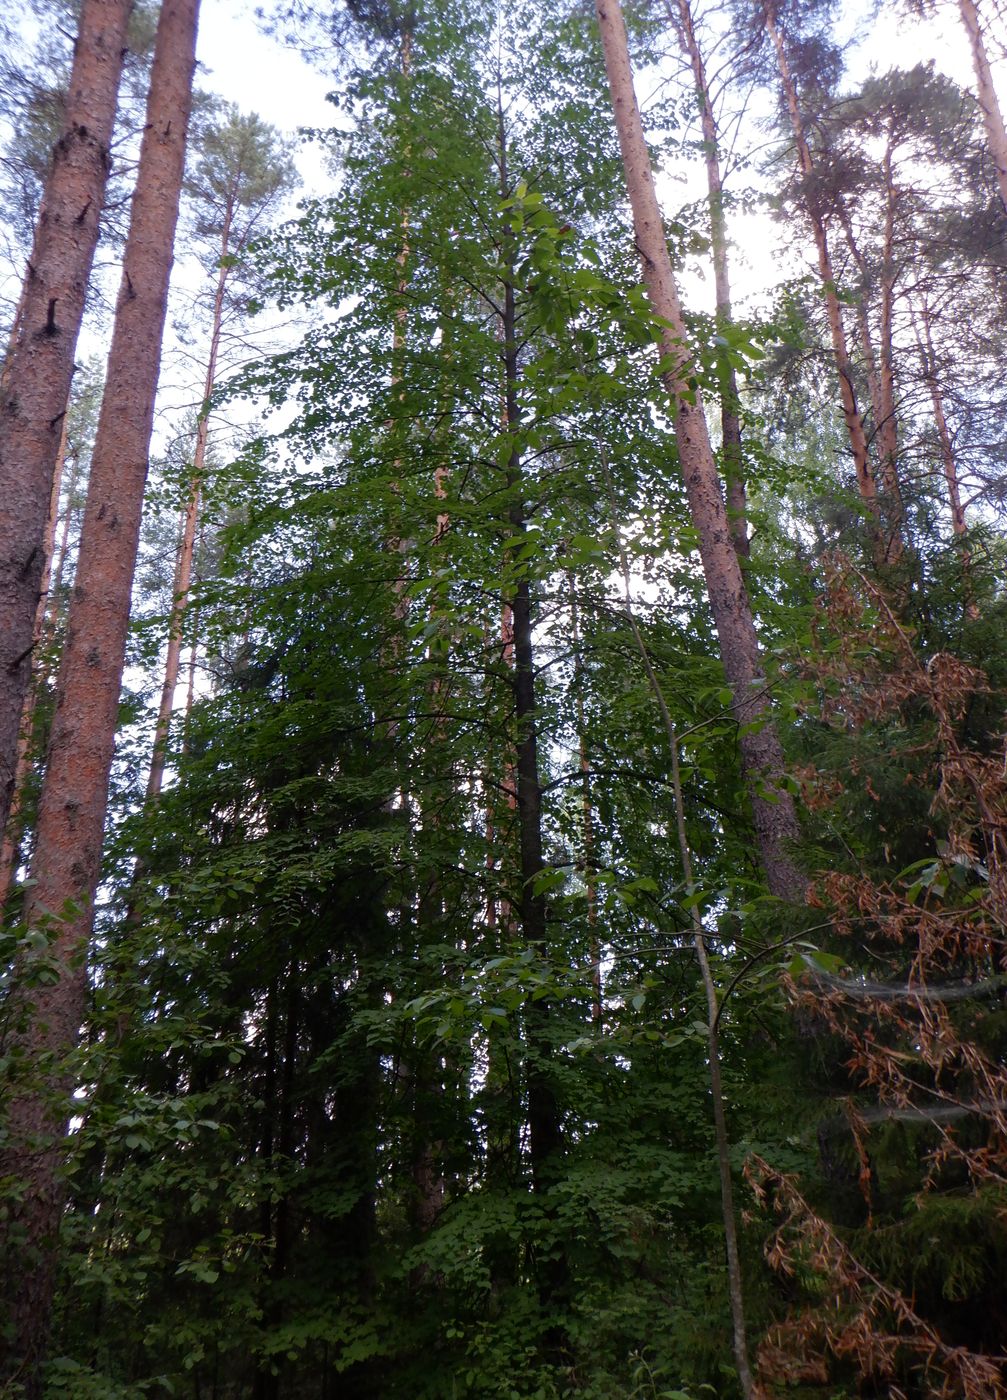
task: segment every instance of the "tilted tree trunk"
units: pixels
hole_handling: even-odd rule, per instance
[[[223,316],[224,300],[229,273],[230,234],[233,211],[229,206],[225,214],[221,238],[220,265],[214,299],[210,342],[203,385],[203,405],[197,426],[188,501],[184,515],[181,541],[174,574],[167,651],[146,798],[149,804],[159,796],[162,786],[174,699],[179,677],[183,630],[192,580],[192,571],[205,465],[209,426],[207,407],[215,386]]]
[[[75,352],[95,250],[110,164],[110,146],[132,0],[83,0],[63,124],[42,198],[34,241],[19,305],[19,318],[0,393],[0,828],[5,824],[13,794],[22,708],[29,685],[34,624],[45,557],[43,544],[55,462],[72,379]]]
[[[5,1358],[7,1376],[18,1375],[32,1400],[40,1393],[40,1372],[51,1305],[63,1189],[61,1172],[71,1083],[63,1066],[78,1037],[87,991],[86,959],[94,893],[97,886],[144,488],[190,109],[199,0],[164,0],[159,19],[144,131],[105,386],[95,443],[65,646],[57,682],[56,705],[41,798],[26,916],[30,925],[43,928],[54,911],[48,955],[57,980],[33,986],[30,966],[22,965],[12,1008],[17,1049],[25,1065],[41,1067],[35,1081],[17,1085],[6,1108],[7,1147],[0,1155],[0,1174],[23,1183],[24,1194],[4,1231],[8,1250],[16,1239],[20,1266],[3,1279],[14,1336]]]
[[[994,85],[975,0],[959,0],[959,12],[970,42],[977,85],[977,97],[982,114],[990,153],[995,165],[1002,203],[1007,213],[1007,131]]]
[[[671,0],[666,0],[666,7],[691,68],[699,103],[707,181],[712,260],[714,272],[717,323],[722,328],[731,327],[732,310],[727,233],[718,131],[711,100],[704,61],[695,31],[690,0],[677,0],[677,24]],[[747,513],[747,501],[740,421],[740,400],[736,372],[726,358],[721,373],[721,424],[725,489],[732,539],[739,555],[746,559],[750,553]]]
[[[741,728],[739,744],[751,802],[759,852],[769,888],[775,894],[788,899],[803,899],[806,882],[795,866],[789,848],[799,831],[792,798],[782,785],[784,762],[780,741],[769,716],[763,663],[746,588],[731,534],[700,395],[688,385],[692,373],[687,336],[655,188],[653,173],[634,90],[624,23],[618,0],[596,0],[606,65],[645,284],[653,311],[663,322],[660,350],[673,364],[663,378],[672,401],[679,458],[727,679],[734,695],[734,714]]]
[[[903,552],[899,531],[886,532],[882,523],[876,483],[870,460],[867,440],[857,403],[851,363],[823,212],[814,190],[815,166],[805,132],[795,85],[781,34],[775,21],[773,5],[762,1],[766,29],[775,50],[781,81],[790,118],[801,172],[805,182],[805,203],[815,242],[820,276],[838,377],[843,416],[851,449],[859,492],[867,510],[877,563],[893,562]]]

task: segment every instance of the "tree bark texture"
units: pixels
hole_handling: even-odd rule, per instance
[[[959,0],[960,15],[969,39],[977,84],[977,96],[982,115],[990,153],[995,166],[1002,203],[1007,213],[1007,132],[994,84],[975,0]]]
[[[678,18],[676,22],[671,0],[667,0],[668,13],[678,31],[679,39],[692,71],[700,112],[707,181],[712,260],[714,272],[717,323],[722,330],[730,327],[732,320],[727,231],[717,125],[712,106],[704,61],[697,37],[689,0],[677,0]],[[721,424],[725,489],[732,540],[740,557],[747,558],[750,554],[747,513],[747,500],[740,420],[740,400],[736,372],[726,359],[721,371]]]
[[[132,0],[83,0],[63,125],[44,192],[19,307],[19,322],[0,391],[0,787],[0,826],[5,825],[13,794],[22,708],[29,685],[34,623],[45,556],[43,541],[53,475],[74,366],[74,357],[97,240],[110,163],[110,146]]]
[[[76,576],[56,694],[56,705],[40,804],[27,920],[50,933],[49,958],[58,975],[55,982],[32,986],[29,967],[22,966],[14,1006],[18,1059],[35,1070],[35,1082],[18,1085],[7,1107],[8,1146],[0,1157],[0,1177],[9,1175],[24,1184],[24,1195],[5,1231],[8,1248],[16,1244],[21,1266],[4,1279],[14,1328],[13,1350],[6,1357],[7,1375],[17,1375],[31,1400],[38,1394],[52,1295],[63,1187],[61,1178],[71,1083],[65,1063],[77,1040],[87,993],[86,960],[93,897],[97,885],[147,463],[190,110],[199,0],[165,0],[159,18],[147,110],[104,393],[96,435]]]
[[[769,717],[763,665],[748,596],[731,533],[699,392],[689,384],[692,372],[685,327],[634,89],[623,16],[617,0],[595,0],[638,247],[651,306],[666,325],[661,334],[661,354],[674,363],[663,379],[674,406],[676,442],[690,511],[698,535],[700,555],[725,671],[734,696],[734,715],[741,727],[740,750],[750,796],[760,858],[771,893],[790,899],[803,899],[806,883],[793,862],[789,847],[799,832],[792,796],[780,785],[785,765],[780,741]]]

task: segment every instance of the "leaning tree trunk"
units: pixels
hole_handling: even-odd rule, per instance
[[[676,26],[681,44],[692,71],[699,103],[707,181],[712,260],[714,272],[717,324],[723,330],[732,325],[732,305],[729,269],[727,232],[718,134],[704,61],[695,30],[690,0],[677,0],[678,19],[676,23],[671,0],[665,0],[669,15]],[[747,514],[747,502],[740,420],[740,398],[735,369],[725,355],[721,371],[721,424],[725,489],[732,539],[739,556],[746,558],[750,555]]]
[[[45,556],[43,541],[55,462],[73,374],[75,350],[94,256],[110,164],[110,145],[132,0],[83,0],[63,124],[43,194],[34,241],[19,304],[19,319],[0,389],[0,753],[0,827],[5,825],[13,793],[22,708],[29,685],[34,623]]]
[[[989,150],[995,165],[1002,203],[1007,212],[1007,132],[994,85],[975,0],[959,0],[960,15],[970,41],[977,84],[977,95],[984,122]]]
[[[9,1268],[4,1282],[14,1339],[5,1359],[7,1376],[16,1375],[32,1399],[40,1393],[40,1375],[53,1293],[57,1241],[64,1190],[62,1176],[71,1079],[64,1065],[77,1040],[87,995],[86,959],[93,896],[97,886],[142,505],[190,109],[199,0],[164,0],[159,20],[147,112],[104,393],[97,430],[66,641],[56,688],[56,706],[40,803],[30,892],[25,907],[29,924],[50,931],[48,957],[56,980],[35,985],[30,966],[22,965],[12,1009],[19,1060],[36,1069],[35,1081],[16,1085],[6,1113],[7,1144],[0,1158],[0,1177],[12,1176],[24,1191],[4,1236],[9,1250],[17,1239],[18,1268]]]
[[[609,83],[646,287],[653,311],[662,321],[660,352],[672,366],[663,377],[673,403],[676,441],[690,512],[697,531],[700,555],[726,674],[734,695],[734,713],[740,727],[740,749],[751,802],[760,857],[770,891],[784,898],[803,899],[806,883],[794,865],[789,847],[799,832],[792,798],[782,783],[784,763],[781,745],[769,715],[763,664],[748,596],[731,533],[700,395],[689,383],[693,371],[687,347],[688,341],[633,85],[624,21],[618,0],[596,0]]]

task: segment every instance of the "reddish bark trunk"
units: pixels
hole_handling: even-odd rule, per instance
[[[634,88],[621,9],[616,0],[597,0],[597,11],[638,247],[643,261],[644,280],[652,308],[665,324],[661,334],[661,353],[674,365],[663,378],[673,403],[678,454],[726,674],[734,695],[734,714],[740,726],[740,748],[751,801],[759,852],[770,890],[783,898],[803,899],[806,883],[794,865],[789,848],[799,831],[791,795],[780,785],[785,765],[779,740],[768,714],[763,665],[746,588],[731,534],[700,395],[689,383],[692,374],[687,334],[672,268]]]
[[[104,394],[97,430],[66,642],[57,684],[56,707],[41,798],[27,918],[37,928],[55,911],[48,956],[59,975],[52,984],[33,985],[24,966],[12,1011],[20,1026],[15,1041],[26,1065],[43,1066],[35,1083],[25,1082],[10,1099],[7,1115],[8,1145],[0,1158],[0,1174],[22,1182],[25,1192],[5,1230],[8,1248],[20,1232],[20,1267],[6,1276],[15,1339],[5,1358],[7,1373],[27,1382],[29,1396],[37,1395],[51,1303],[63,1190],[61,1171],[71,1081],[63,1067],[77,1040],[87,995],[86,960],[93,897],[97,883],[135,563],[191,99],[198,0],[164,0],[159,20],[147,111]]]
[[[705,66],[696,34],[689,0],[677,0],[678,19],[676,27],[693,75],[699,102],[707,181],[712,257],[714,272],[717,323],[724,330],[733,323],[724,196],[719,154],[719,136],[711,101]],[[740,421],[740,399],[735,371],[728,361],[721,371],[721,423],[726,500],[733,544],[741,558],[750,556],[747,514],[747,501]],[[665,0],[669,16],[675,24],[671,0]]]
[[[995,88],[980,24],[977,6],[974,0],[959,0],[960,15],[970,41],[977,84],[977,95],[984,122],[989,150],[995,165],[1002,202],[1007,213],[1007,132]]]
[[[0,391],[0,717],[0,826],[5,824],[13,794],[21,714],[30,679],[32,636],[44,561],[43,537],[62,422],[69,395],[75,352],[94,255],[110,162],[110,148],[131,0],[83,0],[62,132],[55,146],[19,306],[19,320]]]

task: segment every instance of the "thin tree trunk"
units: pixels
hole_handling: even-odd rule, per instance
[[[980,618],[980,610],[972,595],[971,573],[972,569],[972,555],[966,539],[967,528],[954,447],[944,408],[943,398],[937,376],[936,357],[933,346],[929,308],[924,298],[920,316],[923,328],[922,339],[917,321],[913,315],[913,327],[921,358],[923,372],[931,399],[946,484],[953,531],[960,542],[961,559],[965,592],[965,612],[972,621]]]
[[[50,640],[59,622],[59,600],[62,593],[64,575],[69,549],[69,536],[74,514],[74,501],[78,483],[79,455],[76,450],[71,458],[71,468],[67,486],[67,505],[61,522],[59,543],[56,549],[50,581],[45,600],[45,612],[43,624],[43,633]]]
[[[924,300],[920,317],[923,328],[923,339],[919,334],[919,329],[914,319],[914,327],[921,356],[924,375],[931,399],[941,452],[942,465],[947,487],[954,534],[961,536],[967,533],[967,529],[953,444],[947,421],[936,371],[936,358],[933,347],[929,308]]]
[[[527,569],[510,563],[517,575],[507,591],[512,623],[514,668],[512,677],[516,736],[516,799],[520,888],[517,910],[525,943],[543,959],[548,955],[547,910],[539,879],[545,868],[542,833],[542,795],[539,774],[532,593]],[[525,1014],[528,1049],[526,1069],[529,1153],[533,1191],[546,1201],[563,1141],[549,1030],[550,1006],[543,1001],[529,1004]],[[505,423],[508,433],[516,436],[522,423],[519,399],[520,376],[516,297],[512,270],[513,244],[507,241],[504,253],[503,313],[501,323]],[[566,1251],[558,1247],[539,1267],[539,1289],[545,1307],[561,1308],[569,1284]],[[523,535],[527,524],[521,490],[523,467],[520,449],[514,439],[505,472],[510,503],[507,518],[512,535]],[[498,94],[498,141],[499,187],[502,200],[510,196],[504,108]],[[565,1352],[566,1340],[561,1325],[550,1328],[549,1347],[557,1358]]]
[[[615,496],[607,464],[603,459],[612,529],[616,540],[623,583],[625,612],[647,679],[658,708],[670,750],[672,785],[680,860],[686,894],[689,899],[693,938],[707,1005],[707,1051],[717,1156],[733,1336],[733,1349],[744,1400],[753,1400],[757,1396],[748,1351],[745,1306],[731,1174],[730,1149],[722,1084],[719,1033],[720,1013],[715,982],[709,960],[705,930],[696,893],[691,850],[687,833],[677,731],[635,614],[631,589],[631,572],[619,522]]]
[[[959,12],[970,42],[977,85],[977,95],[986,132],[989,149],[995,166],[1002,203],[1007,213],[1007,132],[994,85],[975,0],[959,0]]]
[[[487,868],[490,885],[487,903],[487,926],[492,928],[497,926],[498,918],[506,937],[514,932],[513,907],[506,895],[497,895],[498,881],[494,883],[494,871],[504,869],[503,858],[498,866],[495,850],[500,825],[496,819],[499,806],[494,798],[495,788],[487,788],[486,820]],[[502,757],[503,776],[498,787],[503,791],[506,808],[506,829],[510,829],[517,807],[517,780],[514,758],[508,747],[508,752]],[[504,599],[501,610],[499,644],[500,663],[507,673],[512,672],[514,663],[513,619],[510,604]],[[503,409],[502,426],[506,430],[506,409]],[[495,766],[491,762],[487,771]]]
[[[874,419],[880,477],[887,497],[901,523],[903,504],[897,470],[898,436],[892,362],[892,315],[894,280],[884,272],[880,334],[883,364],[887,353],[888,369],[886,383],[884,370],[879,371],[868,314],[868,296],[872,280],[866,260],[857,242],[851,219],[842,196],[837,194],[835,207],[847,244],[861,277],[862,293],[857,299],[856,313],[862,353]],[[892,204],[886,215],[885,259],[891,261],[894,228]]]
[[[803,899],[806,882],[795,867],[789,847],[799,832],[792,797],[782,785],[784,762],[781,745],[769,716],[764,669],[748,596],[731,535],[700,396],[689,382],[692,372],[687,347],[687,335],[656,195],[653,174],[634,91],[623,16],[617,0],[595,0],[638,247],[643,260],[644,279],[653,311],[663,321],[660,349],[673,366],[663,377],[673,404],[679,458],[726,674],[734,695],[734,714],[741,728],[739,742],[752,808],[759,852],[769,888],[775,894],[788,899]]]
[[[19,861],[24,823],[22,811],[27,783],[31,772],[35,732],[35,714],[40,690],[37,660],[31,669],[31,680],[22,711],[13,797],[0,849],[0,915],[4,910]],[[43,546],[45,562],[40,583],[40,592],[32,633],[32,649],[35,656],[43,634],[47,610],[59,509],[60,494],[67,447],[67,415],[64,413]]]
[[[151,803],[159,796],[162,787],[172,712],[180,668],[183,629],[192,579],[193,561],[209,431],[208,405],[215,386],[222,325],[225,291],[230,272],[228,260],[233,209],[230,203],[226,209],[221,237],[220,266],[214,298],[211,334],[203,388],[203,403],[197,427],[188,501],[184,516],[181,542],[175,569],[166,659],[150,770],[146,792],[146,802]]]
[[[48,956],[57,980],[33,986],[30,967],[22,966],[12,1008],[22,1063],[41,1067],[40,1082],[19,1084],[7,1107],[8,1144],[0,1157],[0,1174],[23,1183],[24,1195],[4,1229],[8,1247],[20,1232],[19,1266],[5,1278],[14,1341],[6,1356],[6,1375],[18,1375],[32,1400],[40,1393],[40,1374],[51,1307],[63,1190],[62,1167],[71,1082],[64,1065],[77,1040],[86,1000],[86,959],[93,899],[98,879],[135,563],[191,99],[199,0],[165,0],[159,18],[147,111],[104,394],[98,423],[74,590],[59,678],[26,912],[29,924],[51,931]]]
[[[852,453],[859,492],[867,510],[877,563],[892,562],[901,552],[901,538],[894,534],[886,540],[881,520],[875,479],[871,467],[866,437],[857,405],[852,369],[823,214],[813,187],[814,163],[805,133],[794,82],[781,35],[775,21],[772,4],[762,1],[766,28],[775,50],[782,84],[792,126],[801,172],[805,182],[805,202],[815,241],[820,275],[839,383],[842,410]]]
[[[13,794],[21,714],[29,684],[34,624],[45,557],[43,542],[55,462],[72,379],[75,352],[98,234],[110,163],[110,145],[132,0],[83,0],[63,124],[44,192],[20,304],[20,320],[0,391],[0,715],[0,827],[5,824]]]
[[[408,269],[410,253],[410,208],[404,205],[399,211],[400,241],[395,261],[398,273],[392,335],[391,382],[393,387],[402,382],[404,354],[407,340],[408,320],[408,307],[406,299],[409,281]],[[388,551],[400,557],[402,571],[392,585],[396,596],[394,614],[397,622],[404,623],[409,611],[408,576],[405,561],[412,548],[412,542],[396,533],[389,538]],[[412,32],[407,27],[402,33],[400,47],[400,76],[408,84],[412,66]],[[392,493],[397,496],[400,491],[399,475],[402,463],[397,459],[394,464],[395,478],[392,483]],[[396,635],[393,644],[392,664],[397,665],[401,639]],[[395,739],[398,732],[397,722],[392,721],[388,728],[389,737]],[[396,419],[392,418],[387,426],[396,432],[399,427]]]
[[[591,771],[587,745],[584,693],[581,671],[579,611],[574,577],[571,573],[568,579],[570,590],[571,636],[574,659],[574,682],[579,764],[582,777],[581,824],[582,860],[586,893],[589,955],[591,962],[593,996],[592,1007],[592,1020],[599,1026],[603,1019],[603,985],[600,942],[597,930],[597,887],[594,850],[595,846],[593,813],[591,795]]]
[[[191,716],[195,697],[195,679],[197,666],[200,616],[199,604],[194,607],[191,631],[191,641],[187,677],[186,698],[183,719],[183,728],[182,755],[187,756],[189,752]]]
[[[671,0],[666,0],[666,7],[691,67],[699,103],[707,181],[712,257],[714,273],[717,323],[723,332],[733,324],[726,219],[717,127],[710,96],[705,66],[696,34],[689,0],[677,0],[678,20],[676,24]],[[747,558],[750,554],[747,513],[747,500],[740,423],[740,400],[735,369],[725,358],[721,371],[721,422],[726,500],[733,544],[740,557]]]
[[[32,281],[28,276],[22,282],[10,329],[7,348],[0,377],[0,393],[6,390],[9,382],[14,352],[19,336],[21,321]],[[44,198],[39,206],[36,222],[41,223],[44,216]]]
[[[894,290],[895,284],[894,237],[897,196],[893,180],[891,139],[888,140],[882,165],[885,181],[886,196],[880,284],[880,317],[879,321],[880,365],[879,381],[881,417],[878,424],[880,469],[888,518],[886,522],[892,542],[901,541],[904,521],[904,508],[898,474],[898,424],[896,404],[893,339],[894,335]]]

